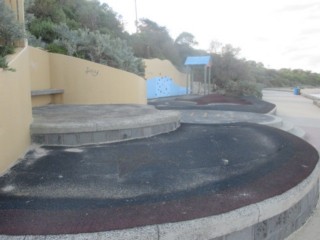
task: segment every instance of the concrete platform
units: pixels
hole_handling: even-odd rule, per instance
[[[185,125],[201,127],[196,131],[191,131],[189,136],[174,137],[181,129],[170,133],[139,140],[103,145],[75,147],[38,147],[29,152],[23,161],[9,172],[10,177],[0,178],[1,187],[0,206],[0,226],[6,229],[0,237],[1,239],[96,239],[127,240],[140,239],[157,240],[162,239],[205,240],[262,239],[266,240],[283,239],[304,224],[313,211],[318,198],[319,186],[318,187],[319,166],[314,162],[312,169],[301,161],[314,159],[305,156],[315,150],[297,147],[302,140],[284,132],[276,129],[249,123],[236,123],[237,120],[255,122],[279,127],[279,121],[264,115],[252,115],[248,116],[229,112],[224,116],[218,111],[203,109],[201,111],[180,109],[182,122],[214,122],[218,125]],[[254,171],[251,179],[242,164],[232,161],[233,158],[252,159],[259,171]],[[261,160],[286,152],[290,157],[280,157],[281,161],[275,161],[281,166],[272,164],[267,168],[261,168]],[[258,157],[251,157],[261,148],[253,144],[261,144],[271,151]],[[160,158],[153,167],[149,157],[155,152],[155,145],[163,152],[155,155]],[[30,235],[25,235],[26,231],[16,231],[15,236],[8,235],[16,230],[13,221],[19,221],[21,227],[28,230]],[[218,174],[221,178],[214,178],[209,171],[227,171],[228,168],[236,169],[229,174]],[[182,150],[175,153],[164,146],[178,144]],[[211,128],[225,129],[219,134],[211,132]],[[250,150],[238,150],[251,141]],[[194,153],[207,155],[207,159],[200,156],[194,157]],[[41,232],[40,228],[47,229],[58,231]],[[243,183],[248,178],[252,180],[249,185]],[[248,132],[236,134],[236,129]],[[278,175],[272,175],[274,166]],[[109,191],[105,190],[113,186],[119,186]],[[206,148],[209,138],[212,145]],[[129,165],[126,159],[134,160]],[[218,121],[229,121],[228,125]],[[287,169],[291,175],[281,171]],[[130,151],[140,155],[135,157]],[[320,156],[315,152],[315,160]],[[114,189],[121,190],[116,195]],[[266,196],[265,191],[273,194]],[[297,166],[297,172],[291,170]],[[179,158],[183,160],[177,165]],[[189,145],[183,145],[190,140]],[[279,137],[280,141],[273,141]],[[190,162],[193,158],[198,160]],[[224,143],[219,141],[225,139]]]
[[[61,147],[41,147],[30,151],[20,163],[0,179],[0,233],[5,234],[4,238],[11,234],[20,235],[37,235],[27,239],[41,239],[40,235],[46,235],[45,239],[54,239],[55,235],[68,239],[80,238],[93,239],[184,239],[188,240],[201,239],[243,239],[282,239],[303,224],[311,213],[318,198],[318,153],[306,142],[292,135],[274,128],[250,123],[234,123],[213,125],[183,124],[178,130],[146,139],[102,145],[75,148]],[[96,232],[91,237],[87,232]],[[281,225],[277,224],[281,218]]]
[[[148,101],[148,104],[153,105],[158,109],[163,110],[209,110],[222,111],[245,112],[249,112],[253,113],[266,114],[273,113],[276,107],[274,104],[264,101],[255,97],[250,97],[246,96],[237,98],[235,97],[213,94],[202,96],[192,95],[188,95],[176,97],[170,97],[154,99]]]
[[[282,119],[276,116],[272,115],[252,113],[248,112],[226,111],[204,110],[179,110],[181,117],[181,122],[186,123],[214,124],[222,124],[229,123],[244,122],[255,123],[275,127],[280,127],[282,123]]]
[[[33,122],[31,125],[31,130],[32,142],[38,144],[53,145],[76,146],[90,144],[94,144],[114,142],[142,138],[150,137],[158,134],[165,133],[176,130],[180,124],[180,114],[176,111],[159,111],[152,106],[144,105],[47,105],[49,106],[38,107],[33,109]]]

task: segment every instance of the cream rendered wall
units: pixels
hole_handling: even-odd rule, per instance
[[[176,67],[169,61],[168,60],[152,59],[146,59],[144,60],[146,67],[145,74],[145,78],[148,79],[155,77],[158,77],[163,76],[170,77],[177,84],[183,87],[186,87],[187,83],[187,75],[178,71]]]
[[[144,79],[134,74],[92,62],[64,55],[49,53],[43,50],[28,46],[30,54],[30,62],[31,90],[56,89],[63,89],[65,93],[56,95],[49,95],[32,97],[32,107],[46,105],[51,103],[60,104],[122,104],[127,103],[142,104],[146,104],[146,89]]]
[[[50,76],[52,88],[62,89],[64,90],[63,99],[63,104],[142,104],[146,104],[146,84],[143,78],[131,73],[123,71],[103,65],[72,57],[58,54],[50,54]]]
[[[16,70],[16,72],[5,71],[0,68],[0,175],[8,169],[24,154],[30,144],[30,136],[29,127],[32,120],[32,112],[30,90],[30,73],[28,64],[29,58],[29,53],[27,47],[12,57],[10,57],[11,60],[8,65]]]
[[[49,89],[51,88],[50,69],[50,57],[49,53],[43,50],[32,47],[27,47],[29,48],[30,60],[29,62],[30,72],[31,90],[38,90]],[[33,107],[45,105],[52,103],[54,103],[53,97],[50,95],[46,95],[42,96],[36,96],[32,97],[32,105]]]

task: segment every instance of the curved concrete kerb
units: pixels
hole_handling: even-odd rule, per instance
[[[319,183],[320,165],[319,162],[311,175],[295,187],[282,194],[266,200],[253,204],[222,214],[186,221],[154,225],[121,230],[93,233],[58,235],[47,235],[45,239],[87,239],[94,240],[99,239],[122,240],[131,240],[135,239],[148,240],[192,240],[196,239],[207,240],[237,239],[258,240],[284,239],[303,225],[312,213],[317,203],[319,192]],[[25,236],[17,236],[12,238],[8,236],[0,235],[0,239],[9,239],[22,238]],[[43,236],[28,236],[27,239],[38,240],[43,239]]]
[[[165,133],[176,130],[180,125],[180,113],[175,111],[159,111],[152,106],[144,105],[50,105],[33,109],[33,117],[34,121],[31,125],[31,129],[32,141],[37,144],[54,145],[63,145],[72,146],[113,142],[141,138],[153,136],[158,134]]]
[[[181,116],[181,122],[184,123],[210,124],[221,124],[230,123],[243,122],[256,123],[273,127],[281,127],[282,123],[282,119],[276,116],[272,115],[265,114],[261,114],[246,112],[227,111],[209,110],[180,110]]]

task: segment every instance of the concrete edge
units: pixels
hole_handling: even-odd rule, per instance
[[[281,129],[282,125],[283,125],[283,121],[282,118],[279,117],[274,115],[270,115],[273,119],[271,121],[267,121],[261,122],[258,124],[264,125],[271,126],[269,127],[274,127],[280,129]],[[269,115],[268,113],[267,115]]]
[[[224,214],[189,221],[159,225],[159,229],[163,232],[161,236],[165,235],[165,237],[159,239],[181,239],[188,240],[197,239],[196,236],[206,236],[200,239],[211,239],[227,235],[247,228],[285,212],[299,202],[305,196],[318,184],[320,169],[320,164],[319,162],[311,175],[295,187],[280,195],[255,204],[249,205]]]
[[[310,94],[305,93],[301,93],[302,96],[311,100],[313,100],[313,104],[318,107],[320,108],[320,98],[313,96]]]
[[[272,110],[265,114],[272,115],[276,115],[277,111],[277,107],[275,106]]]
[[[59,125],[56,123],[37,123],[33,122],[30,127],[31,135],[36,134],[57,134],[93,132],[102,131],[107,131],[123,129],[131,129],[143,127],[149,127],[175,122],[180,122],[181,117],[179,111],[160,111],[155,113],[142,115],[143,116],[135,116],[128,118],[118,118],[102,119],[97,121],[93,121],[84,123],[77,123],[73,122],[69,123],[64,123]]]
[[[312,191],[319,191],[319,182],[320,164],[319,162],[313,172],[303,181],[293,188],[282,194],[272,198],[253,204],[222,214],[203,218],[180,222],[147,226],[129,229],[104,232],[67,235],[35,236],[11,236],[0,235],[0,239],[13,240],[23,239],[34,240],[44,239],[49,240],[63,239],[65,240],[82,239],[103,240],[101,239],[118,240],[133,240],[137,239],[142,240],[192,240],[196,239],[207,240],[214,240],[229,239],[228,236],[232,239],[239,239],[240,235],[246,238],[240,238],[250,240],[255,239],[255,235],[264,234],[267,230],[267,236],[259,239],[273,239],[274,234],[278,234],[276,239],[284,239],[299,228],[308,218],[312,213],[312,209],[304,209],[310,211],[306,214],[302,213],[303,219],[293,227],[286,229],[285,233],[279,233],[277,228],[274,233],[268,232],[268,220],[270,225],[280,225],[283,223],[278,223],[279,219],[289,215],[296,211],[298,204],[307,204],[301,203],[304,199],[309,204],[308,195],[312,194],[318,199],[318,194]],[[253,227],[259,230],[254,232]]]
[[[309,99],[314,100],[320,100],[318,97],[313,96],[310,94],[305,93],[301,93],[301,97],[302,96]]]
[[[94,145],[112,143],[132,140],[146,138],[154,136],[171,132],[175,130],[180,127],[180,122],[176,121],[152,126],[135,128],[129,129],[122,129],[112,130],[76,133],[46,134],[33,134],[31,137],[33,143],[42,145],[51,146],[60,146],[73,147]]]
[[[318,182],[320,173],[320,160],[316,166],[312,173],[305,179],[296,186],[292,188],[283,194],[277,196],[263,201],[258,203],[257,204],[260,213],[259,216],[259,222],[263,221],[289,209],[291,207],[300,201],[303,197],[307,195]]]

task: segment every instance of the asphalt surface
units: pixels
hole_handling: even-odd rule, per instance
[[[184,124],[176,131],[149,138],[125,142],[76,148],[56,147],[42,147],[31,150],[24,158],[5,175],[0,178],[0,234],[26,235],[31,234],[41,235],[107,231],[170,222],[175,222],[219,214],[278,195],[297,185],[311,173],[319,159],[318,152],[308,143],[288,133],[270,127],[247,123],[233,123],[212,125]]]

